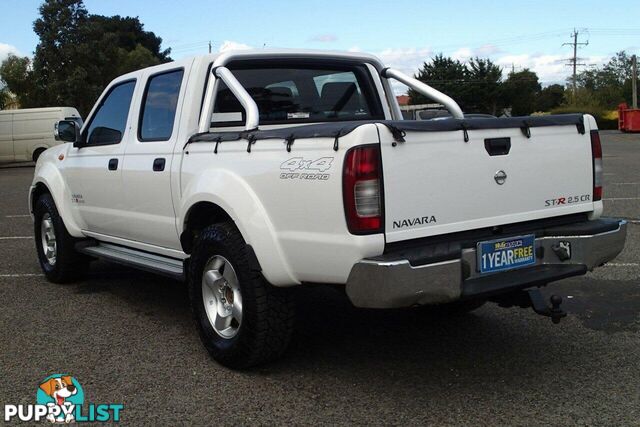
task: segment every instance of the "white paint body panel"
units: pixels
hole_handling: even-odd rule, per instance
[[[333,151],[334,138],[297,139],[289,154],[283,140],[262,140],[257,142],[247,154],[247,141],[224,142],[219,145],[218,154],[213,154],[214,143],[196,143],[189,146],[189,154],[183,157],[181,180],[183,199],[179,221],[197,201],[209,201],[222,207],[233,218],[246,240],[254,249],[269,282],[283,285],[303,282],[344,283],[354,263],[365,257],[379,255],[384,250],[384,238],[382,234],[370,236],[354,236],[349,233],[345,221],[342,197],[342,168],[345,152],[352,146],[376,142],[378,137],[375,125],[365,125],[340,139],[340,151]],[[281,173],[291,172],[280,167],[287,160],[297,157],[312,160],[327,158],[331,160],[331,167],[323,173],[330,175],[328,180],[281,179]]]
[[[463,131],[441,132],[407,132],[406,142],[392,146],[393,138],[385,127],[379,125],[382,140],[381,147],[383,161],[387,242],[392,242],[582,212],[591,212],[594,208],[591,200],[592,186],[592,162],[589,129],[583,135],[578,132],[575,125],[531,128],[531,139],[526,138],[520,129],[469,130],[469,142],[464,142]],[[484,138],[505,138],[511,138],[511,148],[508,155],[490,156],[485,148]],[[581,202],[547,206],[547,200],[566,198],[573,196],[584,196]],[[406,226],[401,221],[434,216],[436,221]],[[504,171],[508,177],[503,185],[498,185],[494,178],[498,171]]]
[[[186,258],[179,241],[189,210],[199,202],[215,203],[232,218],[248,244],[254,249],[265,276],[273,285],[288,286],[304,283],[345,283],[354,264],[364,258],[380,255],[388,242],[579,212],[589,212],[594,219],[601,213],[602,203],[588,203],[554,209],[544,207],[544,200],[568,194],[590,194],[592,181],[589,138],[578,134],[575,127],[533,128],[531,140],[525,140],[519,129],[470,131],[471,143],[464,144],[462,132],[408,133],[405,143],[392,147],[392,136],[383,125],[365,124],[339,140],[339,151],[333,151],[334,138],[297,139],[288,153],[283,140],[258,140],[247,154],[247,141],[222,142],[214,155],[214,143],[184,144],[198,129],[205,83],[210,65],[222,56],[208,55],[148,68],[118,78],[105,89],[102,98],[114,84],[134,77],[137,81],[125,133],[120,145],[74,148],[69,143],[46,152],[37,164],[33,185],[40,184],[49,188],[70,233],[178,259]],[[358,237],[349,233],[344,215],[342,192],[342,171],[345,154],[350,147],[380,143],[384,173],[386,233]],[[143,92],[150,75],[181,67],[185,69],[172,136],[168,141],[140,142],[137,129]],[[383,66],[377,58],[362,54],[296,51],[273,51],[242,52],[244,59],[269,56],[295,58],[307,56],[356,60],[368,63],[387,119],[400,119],[399,110],[388,81],[377,76]],[[331,159],[325,180],[286,179],[280,166],[294,157],[306,160]],[[489,157],[484,149],[484,137],[511,136],[512,150],[509,156]],[[393,231],[393,220],[424,216],[435,215],[438,223]],[[509,174],[505,186],[497,186],[492,176],[502,168]],[[152,171],[154,158],[166,157],[165,171]],[[119,158],[118,171],[106,170],[110,158]],[[82,194],[83,204],[73,200],[73,195]],[[595,128],[595,121],[588,117],[588,128]],[[95,106],[86,123],[95,115]]]

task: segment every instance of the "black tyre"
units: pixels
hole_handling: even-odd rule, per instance
[[[33,162],[37,163],[37,161],[40,156],[46,149],[44,148],[38,148],[40,149],[36,149],[33,154],[32,157]]]
[[[203,344],[214,359],[224,366],[236,369],[248,368],[274,360],[281,356],[287,347],[292,333],[294,321],[294,304],[290,290],[273,287],[263,278],[261,273],[251,268],[247,246],[239,231],[232,223],[210,225],[202,231],[196,240],[189,265],[188,284],[192,310]]]
[[[70,236],[58,212],[53,199],[50,194],[44,194],[39,197],[34,207],[34,236],[39,263],[47,279],[55,283],[65,283],[79,279],[85,274],[89,266],[90,258],[75,251],[75,244],[78,240]]]
[[[468,300],[438,305],[421,307],[420,309],[429,315],[446,316],[462,316],[475,310],[483,306],[487,300],[479,299],[474,300]]]

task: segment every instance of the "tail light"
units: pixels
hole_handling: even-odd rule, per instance
[[[345,214],[349,231],[353,234],[371,234],[383,232],[382,209],[382,203],[381,166],[379,146],[360,146],[347,151],[343,173],[343,194]]]
[[[593,166],[593,200],[598,201],[602,199],[603,191],[602,184],[603,186],[603,171],[602,150],[599,132],[595,130],[590,131]]]

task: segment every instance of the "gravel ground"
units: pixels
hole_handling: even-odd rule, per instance
[[[354,309],[336,290],[315,288],[298,291],[298,325],[289,351],[279,363],[248,372],[229,372],[210,359],[201,345],[191,319],[185,287],[180,283],[107,263],[95,263],[87,280],[69,286],[46,283],[36,262],[31,220],[26,207],[27,190],[34,170],[30,166],[0,168],[0,374],[0,404],[32,404],[39,381],[53,372],[71,372],[84,387],[86,400],[97,403],[125,403],[121,424],[153,425],[321,424],[544,425],[640,425],[640,341],[638,315],[640,300],[640,136],[603,132],[605,159],[605,214],[631,220],[626,248],[617,260],[593,273],[554,284],[544,291],[564,296],[569,316],[558,326],[526,309],[503,309],[491,304],[461,318],[434,318],[415,311],[374,311]]]

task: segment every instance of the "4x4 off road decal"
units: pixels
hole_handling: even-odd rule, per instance
[[[315,180],[319,180],[324,181],[330,179],[330,173],[324,173],[330,170],[334,159],[333,157],[323,157],[316,160],[307,160],[301,157],[294,157],[283,162],[280,167],[281,171],[280,175],[280,179],[292,179]]]

